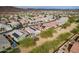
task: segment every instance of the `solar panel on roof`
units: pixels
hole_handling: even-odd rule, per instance
[[[19,36],[19,35],[15,33],[13,33],[13,37],[14,35],[17,39]]]

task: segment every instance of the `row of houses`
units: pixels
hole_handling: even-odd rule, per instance
[[[31,35],[33,38],[33,36],[37,36],[41,31],[41,29],[47,29],[52,27],[56,28],[58,26],[62,25],[69,20],[68,19],[67,17],[62,17],[64,18],[61,18],[58,20],[46,23],[42,24],[41,26],[38,24],[40,27],[36,27],[38,28],[34,27],[38,25],[25,27],[20,29],[14,30],[13,31],[8,33],[8,35],[12,35],[14,37],[15,35],[16,39],[15,39],[18,43],[19,39],[18,41],[17,38],[22,36],[22,35],[26,36]],[[59,22],[59,20],[60,20],[60,21]],[[63,22],[63,20],[64,20],[64,21]]]
[[[31,28],[32,27],[25,27],[27,28],[17,29],[12,31],[4,34],[2,34],[4,35],[0,34],[0,51],[2,51],[10,47],[15,48],[17,45],[18,44],[20,43],[18,42],[24,39],[24,38],[29,36],[33,38],[33,37],[37,36],[40,32],[39,30]],[[16,43],[16,44],[15,45],[15,43]]]
[[[15,28],[19,28],[29,26],[27,25],[31,26],[29,25],[34,25],[42,23],[51,22],[49,21],[54,21],[55,19],[54,20],[53,15],[49,15],[48,17],[48,15],[45,17],[41,17],[41,19],[38,15],[38,17],[33,17],[29,18],[29,16],[25,15],[24,17],[19,15],[11,15],[7,16],[1,16],[0,21],[0,33],[3,32],[9,31],[7,29],[11,30]]]
[[[39,30],[31,28],[32,27],[27,27],[25,28],[14,30],[10,32],[5,34],[7,37],[9,35],[12,39],[13,37],[15,41],[18,42],[21,40],[23,40],[21,39],[30,35],[32,37],[33,37],[39,34],[41,32]]]
[[[22,40],[23,40],[23,38],[30,36],[30,37],[34,37],[38,36],[41,31],[45,29],[51,28],[52,27],[56,28],[58,26],[63,25],[66,21],[67,23],[68,17],[63,17],[56,19],[51,16],[41,17],[42,18],[38,17],[40,18],[36,17],[32,17],[30,20],[28,16],[26,17],[22,17],[15,15],[17,16],[10,16],[9,19],[5,19],[4,17],[4,22],[1,18],[0,23],[0,33],[3,32],[7,32],[6,33],[2,33],[0,36],[5,38],[5,41],[7,41],[7,43],[3,42],[3,43],[3,45],[1,42],[2,45],[0,45],[3,50],[4,46],[3,46],[4,43],[9,46],[9,47],[12,46],[10,47],[14,47],[17,45],[15,43],[19,44],[17,43]],[[0,38],[1,41],[3,39],[1,38]],[[5,31],[10,31],[8,32]]]
[[[52,27],[55,28],[64,24],[68,21],[68,17],[62,17],[56,20],[51,21],[44,23],[39,24],[35,26],[32,27],[36,28],[40,30],[47,29]]]

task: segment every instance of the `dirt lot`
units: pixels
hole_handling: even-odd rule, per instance
[[[35,46],[27,48],[21,47],[20,46],[21,52],[22,53],[29,52],[30,51],[34,48],[39,46],[43,44],[47,41],[53,40],[57,37],[62,33],[67,32],[69,32],[77,26],[78,25],[74,23],[73,22],[70,26],[65,29],[57,28],[56,29],[57,32],[53,34],[53,37],[49,38],[43,38],[39,37],[39,41],[37,41]]]

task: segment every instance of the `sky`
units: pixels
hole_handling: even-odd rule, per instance
[[[79,6],[16,6],[20,8],[25,8],[25,9],[29,8],[42,9],[79,9]]]

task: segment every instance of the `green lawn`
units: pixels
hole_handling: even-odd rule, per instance
[[[55,40],[44,43],[43,45],[35,48],[30,52],[35,53],[44,53],[49,52],[49,50],[53,49],[53,51],[57,49],[62,43],[63,45],[63,41],[64,42],[69,39],[66,39],[72,34],[70,33],[62,33],[62,34],[58,36]]]
[[[40,35],[42,38],[46,38],[54,36],[52,34],[57,31],[53,28],[50,28],[46,30],[41,32]]]
[[[23,40],[19,42],[21,47],[27,47],[35,45],[35,41],[30,37],[26,38],[23,39]]]

